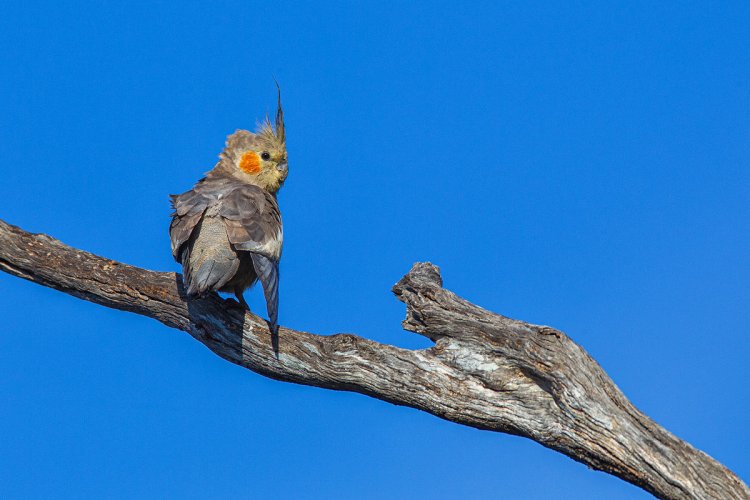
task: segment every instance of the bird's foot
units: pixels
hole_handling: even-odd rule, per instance
[[[244,306],[241,302],[234,298],[226,298],[223,302],[227,305],[225,306],[235,309],[239,309],[245,311],[250,311],[249,307],[246,306],[246,303]]]
[[[245,310],[249,312],[251,311],[250,307],[244,298],[243,294],[240,292],[235,292],[235,295],[240,306],[244,308]]]

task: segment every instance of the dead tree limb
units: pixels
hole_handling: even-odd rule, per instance
[[[48,236],[29,233],[0,221],[0,270],[95,303],[144,315],[186,332],[224,359],[262,375],[283,381],[361,393],[399,405],[410,406],[463,425],[524,436],[598,470],[612,474],[663,498],[729,499],[750,498],[748,487],[722,464],[677,438],[635,408],[594,360],[563,333],[552,328],[529,324],[486,311],[443,288],[438,268],[428,263],[417,263],[392,289],[408,310],[403,328],[434,340],[435,346],[421,350],[401,349],[348,334],[322,336],[281,327],[278,358],[274,353],[265,321],[216,296],[198,300],[186,300],[179,274],[143,270],[72,248]]]

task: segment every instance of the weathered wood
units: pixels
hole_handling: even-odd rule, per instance
[[[105,306],[145,315],[186,332],[226,360],[277,380],[365,394],[391,403],[413,407],[460,424],[527,437],[583,463],[622,478],[662,498],[731,499],[750,498],[750,490],[737,476],[712,458],[669,433],[635,408],[593,359],[561,331],[507,318],[476,306],[443,288],[438,268],[428,263],[417,263],[392,289],[408,309],[403,327],[434,340],[435,346],[421,350],[401,349],[348,334],[322,336],[281,327],[278,357],[274,353],[265,320],[240,309],[233,300],[223,300],[217,296],[199,300],[186,300],[179,274],[147,271],[77,250],[43,234],[31,234],[0,221],[0,270]]]

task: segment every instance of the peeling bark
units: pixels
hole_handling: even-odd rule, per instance
[[[360,393],[399,405],[410,406],[463,425],[524,436],[598,470],[613,474],[662,498],[750,499],[750,490],[737,476],[713,459],[665,430],[634,407],[596,362],[583,349],[558,330],[514,320],[482,309],[443,288],[438,267],[428,263],[417,263],[392,289],[407,307],[403,328],[434,340],[434,347],[420,350],[403,349],[348,334],[322,336],[281,327],[277,356],[272,348],[271,335],[264,320],[215,295],[205,299],[187,300],[179,274],[143,270],[72,248],[48,236],[29,233],[0,221],[0,270],[95,303],[144,315],[186,332],[223,358],[262,375],[283,381]]]

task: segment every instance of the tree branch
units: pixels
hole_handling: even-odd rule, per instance
[[[750,490],[737,476],[712,458],[669,433],[635,408],[593,359],[561,331],[506,318],[480,308],[443,288],[438,268],[428,263],[417,263],[392,289],[408,309],[403,327],[432,339],[436,346],[422,350],[401,349],[348,334],[322,336],[281,327],[278,357],[274,353],[266,321],[215,295],[205,299],[187,300],[179,275],[143,270],[72,248],[48,236],[31,234],[0,221],[0,270],[95,303],[144,315],[186,332],[224,359],[262,375],[283,381],[361,393],[399,405],[410,406],[463,425],[527,437],[591,467],[615,475],[663,498],[750,498]]]

